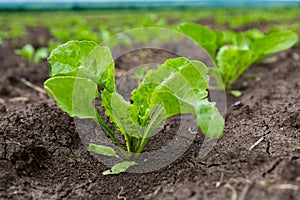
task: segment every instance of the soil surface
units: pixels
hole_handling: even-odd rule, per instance
[[[193,142],[184,154],[170,165],[156,171],[145,173],[125,173],[114,176],[103,176],[102,172],[108,168],[90,154],[82,143],[75,127],[74,120],[60,110],[56,105],[54,100],[37,87],[43,88],[43,83],[48,77],[49,64],[45,61],[35,65],[29,63],[24,59],[14,54],[12,41],[5,40],[0,46],[0,199],[163,199],[194,199],[221,200],[228,199],[251,200],[261,199],[276,200],[295,200],[300,199],[300,53],[299,45],[285,52],[278,54],[276,62],[251,67],[247,72],[232,88],[242,90],[243,96],[238,99],[228,96],[225,133],[217,142],[213,149],[204,157],[198,154],[204,137],[197,133]],[[178,130],[177,123],[167,122],[161,130],[170,140],[175,136],[171,135]],[[52,37],[44,28],[39,29],[29,29],[30,38],[44,37],[48,39]],[[165,143],[164,137],[156,136],[150,144],[149,149],[155,149]],[[130,57],[118,62],[117,79],[125,73],[122,64],[130,62]],[[35,43],[35,48],[40,47]]]

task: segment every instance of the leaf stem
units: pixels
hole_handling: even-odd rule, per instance
[[[96,112],[96,120],[101,127],[109,136],[111,139],[117,146],[124,156],[125,156],[126,153],[118,139],[117,139],[112,131],[103,120],[100,116],[98,112]]]
[[[152,118],[148,125],[140,142],[140,144],[136,152],[137,153],[139,154],[140,153],[144,150],[145,147],[153,133],[156,129],[163,121],[165,119],[164,110],[162,106],[160,105],[159,107]]]

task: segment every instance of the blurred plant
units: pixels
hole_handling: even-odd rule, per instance
[[[18,55],[25,57],[28,61],[29,63],[33,63],[37,64],[38,63],[43,59],[47,58],[49,54],[49,52],[47,48],[43,47],[44,48],[38,48],[36,51],[34,48],[31,44],[27,44],[21,49],[16,49],[15,52]]]
[[[232,85],[245,71],[250,65],[256,62],[262,62],[266,57],[281,51],[283,51],[293,46],[298,40],[297,34],[290,30],[280,31],[273,31],[265,34],[257,29],[252,29],[242,33],[239,33],[231,31],[226,31],[212,30],[207,27],[190,23],[183,23],[179,28],[182,32],[188,36],[201,46],[206,49],[209,54],[216,64],[218,68],[212,68],[218,70],[223,79],[218,81],[220,86],[228,91]],[[235,92],[230,92],[236,96],[240,96],[240,93]],[[212,70],[211,73],[217,77],[217,72]],[[271,62],[275,60],[270,59],[265,62]]]

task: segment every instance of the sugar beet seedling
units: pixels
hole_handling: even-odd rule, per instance
[[[179,26],[180,31],[188,36],[207,51],[218,67],[212,68],[211,73],[217,80],[220,73],[222,80],[219,81],[219,87],[229,90],[235,81],[254,63],[262,61],[266,57],[281,51],[287,50],[295,44],[298,40],[297,34],[290,30],[282,31],[273,31],[265,34],[257,29],[251,29],[245,32],[241,33],[230,31],[226,31],[212,30],[207,27],[191,23],[184,23]],[[241,94],[236,91],[230,92],[232,93]],[[218,72],[215,73],[216,68]]]
[[[105,46],[98,46],[95,42],[85,41],[70,41],[53,50],[48,59],[50,66],[50,77],[44,84],[45,88],[54,98],[61,109],[66,112],[72,117],[76,117],[82,119],[92,119],[97,122],[119,149],[118,153],[112,147],[96,144],[90,144],[89,149],[98,154],[119,158],[119,153],[129,159],[133,155],[137,156],[142,153],[149,140],[156,130],[159,125],[166,119],[175,115],[184,114],[191,114],[195,116],[203,134],[209,137],[214,138],[221,136],[224,128],[224,120],[220,114],[214,103],[207,100],[209,76],[207,67],[202,62],[189,60],[183,57],[166,60],[167,61],[155,70],[149,70],[140,82],[138,88],[132,91],[131,102],[126,101],[116,90],[114,68],[114,63],[109,48]],[[105,114],[109,117],[112,124],[118,133],[113,132],[100,116],[93,104],[93,99],[101,97],[102,102],[101,106],[105,108]],[[124,171],[129,167],[137,163],[128,160],[117,164],[110,170],[104,172],[104,174],[117,174]],[[126,150],[116,136],[120,132],[126,141]],[[99,95],[98,88],[103,88]]]

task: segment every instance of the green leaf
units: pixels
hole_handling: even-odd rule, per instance
[[[180,25],[179,28],[181,31],[192,39],[205,49],[213,59],[215,58],[215,54],[217,49],[217,44],[218,38],[216,33],[212,30],[204,26],[198,25],[199,24],[188,23],[184,23]]]
[[[51,66],[51,74],[53,77],[47,80],[44,84],[46,89],[55,99],[60,107],[72,117],[87,118],[91,118],[98,122],[99,124],[122,151],[122,146],[115,136],[114,134],[99,115],[97,111],[92,104],[93,100],[98,96],[98,86],[102,86],[106,92],[113,93],[115,89],[114,70],[114,65],[110,50],[105,46],[98,46],[95,42],[81,41],[71,41],[58,47],[52,51],[48,60]]]
[[[223,79],[226,89],[228,89],[237,79],[251,64],[253,61],[252,55],[252,51],[251,50],[247,50],[241,49],[236,46],[232,45],[227,45],[229,46],[223,46],[219,51],[217,55],[217,61],[220,72],[223,78]]]
[[[50,57],[49,55],[48,61],[50,65],[50,76],[54,76],[58,74],[63,74],[74,71],[75,70],[80,66],[82,66],[84,60],[98,44],[94,42],[88,41],[70,41],[60,46],[59,46],[51,52]]]
[[[90,150],[95,153],[98,154],[104,155],[106,156],[110,156],[114,157],[119,158],[118,154],[115,151],[115,150],[110,147],[101,145],[91,144],[89,146],[89,150]]]
[[[132,96],[133,104],[131,108],[131,116],[135,122],[141,126],[146,126],[150,117],[156,109],[158,104],[162,104],[163,108],[166,112],[164,118],[167,118],[179,114],[186,114],[188,113],[193,114],[197,117],[199,126],[204,134],[210,137],[215,137],[220,136],[223,132],[224,120],[216,120],[215,129],[213,129],[210,125],[214,119],[211,117],[216,117],[216,119],[222,119],[222,117],[216,109],[214,104],[210,103],[206,100],[209,77],[207,76],[208,71],[205,65],[198,61],[190,61],[185,58],[168,59],[163,65],[159,66],[157,70],[149,70],[145,76],[144,80],[136,90],[134,90]]]
[[[92,103],[95,98],[98,97],[98,90],[97,86],[94,82],[90,80],[85,78],[80,78],[70,77],[64,76],[66,77],[54,77],[47,80],[44,84],[45,88],[51,95],[56,101],[58,105],[62,110],[66,112],[72,117],[85,118],[89,118],[96,119],[96,114],[97,112]]]
[[[235,97],[237,97],[237,98],[242,96],[242,92],[238,90],[230,90],[229,93]]]
[[[133,162],[129,162],[127,161],[125,162],[119,163],[115,165],[109,170],[104,171],[102,174],[105,175],[119,174],[126,171],[129,167],[134,165],[138,163]]]
[[[248,50],[250,49],[251,41],[250,42],[249,38],[245,37],[245,35],[241,34],[237,34],[236,36],[233,44],[239,48],[239,49],[244,50]]]
[[[221,43],[218,45],[221,46],[231,44],[233,44],[236,40],[236,38],[238,34],[239,33],[235,33],[237,32],[226,30],[228,31],[224,31],[222,32]]]
[[[31,44],[27,44],[21,49],[14,50],[16,51],[14,52],[18,55],[20,55],[24,57],[30,62],[31,62],[35,51],[32,45]]]
[[[265,36],[264,33],[259,30],[255,28],[248,30],[242,34],[244,35],[252,41],[254,41],[258,39],[263,38]]]
[[[225,123],[223,118],[220,114],[217,108],[213,102],[210,102],[206,99],[196,102],[195,105],[196,114],[198,122],[198,123],[203,133],[207,136],[211,138],[216,138],[220,137],[223,133],[224,129],[224,123]]]
[[[143,132],[143,128],[136,125],[132,120],[130,114],[130,109],[132,105],[129,102],[125,101],[123,97],[117,93],[110,93],[106,91],[105,90],[102,94],[102,106],[105,107],[106,115],[109,116],[111,121],[117,129],[119,131],[123,134],[137,137],[141,137],[141,133]]]
[[[297,34],[291,31],[284,31],[280,32],[273,32],[259,39],[255,40],[252,47],[258,59],[287,49],[291,47],[298,41],[298,37]]]
[[[36,52],[34,56],[34,63],[38,63],[43,59],[48,57],[49,53],[48,49],[46,48],[39,48]]]
[[[94,81],[98,86],[102,86],[103,87],[107,90],[111,92],[115,91],[115,84],[114,65],[114,61],[112,57],[112,54],[108,46],[97,46],[83,59],[82,66],[79,68],[77,76],[81,77],[85,77],[90,79]]]
[[[114,69],[114,64],[111,52],[108,47],[104,46],[98,46],[97,43],[89,41],[69,41],[53,50],[49,56],[48,61],[50,64],[50,76],[64,76],[81,77],[85,78],[90,79],[95,82],[99,86],[101,86],[112,92],[115,90]]]

